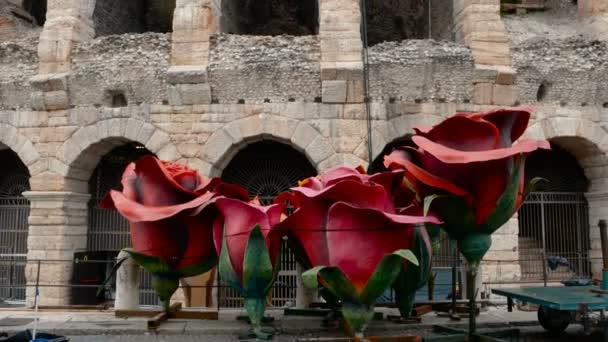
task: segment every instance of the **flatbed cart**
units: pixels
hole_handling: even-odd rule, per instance
[[[603,328],[604,342],[608,342],[608,319],[605,314],[608,309],[608,228],[605,220],[600,220],[598,224],[600,231],[603,261],[603,270],[601,286],[538,287],[513,289],[493,289],[492,294],[508,297],[508,311],[512,311],[514,299],[524,302],[539,305],[538,314],[538,319],[541,326],[551,333],[558,334],[563,332],[570,323],[582,323],[584,333],[589,335],[593,325]]]
[[[491,293],[507,297],[509,313],[512,311],[514,300],[539,305],[538,314],[538,320],[542,327],[552,334],[560,334],[572,323],[581,323],[585,334],[590,334],[593,327],[599,327],[603,329],[604,335],[603,342],[608,342],[608,320],[606,316],[606,310],[608,310],[608,292],[596,286],[569,286],[565,287],[540,287],[513,289],[493,289]]]

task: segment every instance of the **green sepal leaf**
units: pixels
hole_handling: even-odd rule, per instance
[[[334,295],[344,302],[358,303],[360,301],[358,293],[350,281],[339,268],[335,267],[317,266],[307,271],[302,274],[303,284],[308,288],[316,290],[319,286],[319,279],[320,277],[323,286]]]
[[[408,250],[402,249],[384,257],[377,267],[367,283],[360,296],[362,302],[371,306],[383,292],[392,285],[399,274],[402,270],[403,262],[405,260],[410,262],[410,264],[417,266],[419,265],[418,260],[412,251]]]
[[[165,310],[168,311],[170,299],[179,287],[179,277],[169,277],[163,276],[153,275],[152,280],[152,286],[154,289],[156,294],[163,303]]]
[[[524,199],[533,191],[540,182],[549,182],[549,180],[545,178],[541,177],[533,177],[526,186],[525,188],[524,195]]]
[[[481,233],[472,233],[474,234],[469,234],[464,238],[457,241],[459,251],[465,258],[469,263],[479,263],[483,258],[491,246],[492,242],[491,236],[489,234]]]
[[[192,277],[208,272],[216,266],[218,262],[218,257],[214,255],[207,258],[207,259],[200,263],[188,266],[177,271],[179,272],[180,278],[185,278]]]
[[[171,278],[179,278],[179,272],[173,269],[166,261],[161,258],[147,255],[137,252],[129,248],[123,250],[128,253],[134,260],[134,261],[148,272],[154,275]]]
[[[435,199],[443,197],[445,197],[447,196],[434,194],[435,195],[431,195],[424,198],[423,209],[423,215],[426,217],[428,214],[430,210],[430,208]]]
[[[274,277],[273,267],[263,234],[259,225],[256,225],[251,232],[248,241],[245,252],[243,263],[243,285],[245,298],[259,298],[263,297],[267,294],[266,292]]]
[[[517,200],[519,193],[519,185],[522,174],[520,169],[523,165],[523,156],[516,161],[516,162],[510,182],[496,204],[496,208],[494,210],[482,225],[478,231],[488,234],[492,234],[493,233],[502,226],[512,217],[516,210]]]
[[[222,280],[227,284],[235,289],[242,294],[244,293],[242,285],[240,280],[233,268],[230,258],[228,250],[226,232],[224,228],[224,230],[222,241],[222,246],[219,259],[218,267],[218,271]]]
[[[447,195],[433,195],[425,198],[425,210],[430,210],[431,202],[433,205],[433,209],[444,222],[441,226],[447,232],[451,239],[457,239],[477,230],[477,225],[474,213],[463,198],[457,196]]]
[[[441,226],[439,225],[429,223],[425,223],[425,227],[431,241],[432,249],[432,253],[437,255],[440,251],[441,243]]]
[[[373,318],[375,313],[373,305],[369,305],[360,303],[355,303],[345,302],[341,309],[344,319],[350,328],[352,332],[356,335],[363,335],[369,324]]]

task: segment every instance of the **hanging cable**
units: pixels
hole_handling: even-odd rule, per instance
[[[367,0],[362,0],[360,1],[362,19],[361,32],[363,43],[364,89],[364,98],[366,110],[368,145],[368,161],[370,165],[373,161],[372,140],[372,130],[371,107],[371,101],[369,93],[369,61],[368,48],[369,46],[368,41],[367,18]]]

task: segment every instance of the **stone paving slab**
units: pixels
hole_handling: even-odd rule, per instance
[[[132,335],[143,335],[148,334],[146,318],[116,318],[113,312],[85,311],[70,312],[50,311],[44,311],[37,314],[32,311],[10,311],[0,310],[0,331],[13,332],[34,328],[33,318],[39,317],[38,330],[63,335],[78,336],[105,335],[109,336]],[[214,321],[173,319],[163,323],[156,332],[161,335],[181,335],[236,336],[241,332],[247,329],[247,324],[236,320],[237,316],[245,313],[241,310],[228,310],[220,312],[220,320]],[[268,315],[275,317],[275,321],[269,325],[275,328],[280,335],[307,336],[312,337],[334,335],[340,336],[343,332],[338,328],[326,328],[321,325],[322,317],[283,316],[280,310],[269,310]],[[373,321],[369,329],[370,333],[383,334],[389,333],[396,334],[402,334],[414,331],[430,330],[432,326],[437,324],[455,326],[466,328],[467,324],[467,319],[456,322],[444,317],[439,317],[434,313],[430,313],[424,316],[420,324],[395,324],[385,320]],[[493,327],[509,325],[532,326],[537,325],[536,312],[517,311],[511,313],[507,312],[506,307],[491,307],[479,314],[478,321],[480,327]],[[380,308],[384,314],[397,314],[396,310]],[[3,320],[11,324],[2,325]],[[19,326],[19,322],[26,323]]]

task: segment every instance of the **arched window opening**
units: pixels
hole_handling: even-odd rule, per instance
[[[113,189],[118,190],[122,189],[121,181],[123,172],[128,164],[142,157],[152,153],[139,143],[130,143],[116,147],[102,157],[92,175],[89,181],[89,191],[91,198],[89,203],[88,218],[87,251],[92,252],[98,252],[116,256],[119,251],[131,245],[129,226],[128,221],[121,216],[118,212],[99,208],[99,201]],[[144,305],[156,305],[158,300],[151,285],[151,276],[143,271],[140,275],[141,282],[140,303]],[[91,293],[94,299],[96,290]],[[83,293],[89,289],[82,289]],[[74,298],[79,297],[73,294]],[[92,300],[89,295],[88,300]]]
[[[172,31],[173,14],[175,9],[175,0],[97,0],[93,14],[96,36],[103,36],[117,34],[155,32],[166,33]]]
[[[588,205],[584,195],[590,184],[575,157],[556,144],[552,144],[552,150],[540,150],[533,153],[527,158],[525,167],[526,183],[535,177],[541,177],[546,180],[539,183],[519,211],[519,245],[520,263],[523,279],[533,281],[556,281],[579,276],[589,276],[591,271],[589,256],[590,243],[589,238],[589,222]],[[552,269],[547,261],[556,262],[556,268]]]
[[[9,149],[2,149],[0,153],[0,158],[3,166],[0,170],[0,237],[0,254],[4,254],[3,261],[0,265],[0,287],[0,296],[1,300],[26,301],[26,292],[25,265],[27,258],[27,250],[29,202],[21,193],[30,190],[29,177],[29,172],[16,153]]]
[[[25,11],[30,15],[33,23],[38,26],[43,26],[46,20],[47,4],[47,0],[23,0],[22,6]]]
[[[222,32],[247,35],[267,35],[274,36],[286,34],[295,36],[314,35],[318,33],[319,21],[319,11],[318,0],[227,0],[222,2],[222,13],[220,23]]]
[[[263,141],[251,144],[240,151],[236,155],[224,170],[222,176],[223,181],[240,185],[247,189],[252,197],[258,197],[263,204],[271,204],[277,195],[293,186],[297,186],[298,181],[317,175],[314,167],[303,154],[291,147],[280,143],[269,141]],[[296,274],[296,260],[285,241],[283,248],[280,270],[275,287],[273,288],[271,297],[273,306],[282,307],[289,303],[295,301],[297,284]],[[235,290],[223,286],[220,293],[220,307],[242,307],[242,299]]]
[[[368,41],[370,46],[385,42],[418,39],[453,40],[452,34],[453,24],[453,1],[442,0],[438,1],[424,0],[368,0],[366,4]]]

